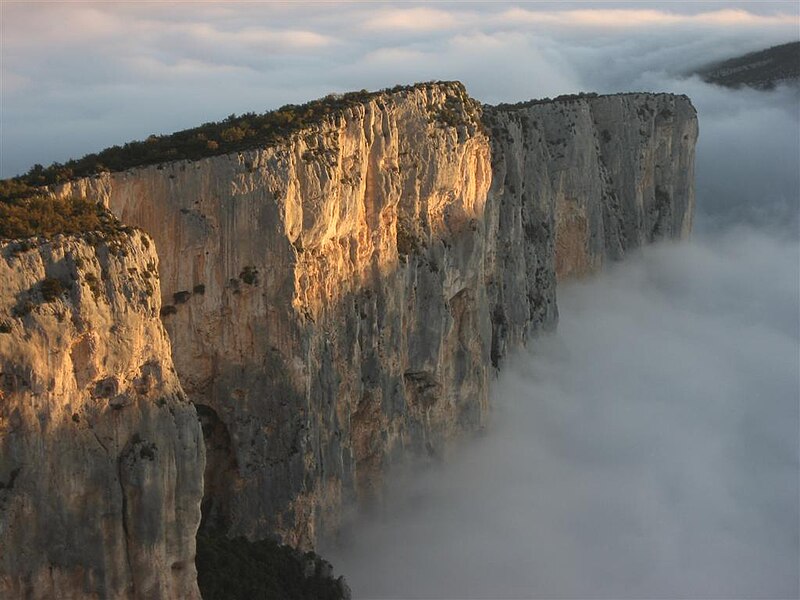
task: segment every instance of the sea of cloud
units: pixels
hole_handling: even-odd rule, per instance
[[[395,477],[384,505],[372,514],[362,515],[327,552],[339,571],[345,573],[359,598],[793,598],[798,596],[798,422],[798,259],[798,242],[743,228],[713,234],[690,243],[653,248],[591,280],[561,287],[559,294],[561,320],[557,334],[539,340],[508,365],[493,388],[494,419],[485,436],[465,443],[448,462]]]

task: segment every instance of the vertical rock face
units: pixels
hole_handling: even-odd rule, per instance
[[[694,149],[698,133],[696,112],[687,97],[668,94],[622,94],[610,96],[568,96],[561,100],[485,107],[484,116],[492,142],[494,176],[486,218],[488,231],[487,272],[494,275],[490,288],[493,331],[491,360],[495,365],[508,346],[517,346],[541,329],[554,325],[557,315],[555,292],[556,279],[585,275],[643,245],[663,239],[688,237],[694,210]]]
[[[135,232],[101,240],[60,236],[46,243],[0,243],[0,428],[0,598],[197,598],[194,537],[200,520],[204,447],[195,411],[185,398],[172,364],[169,341],[158,317],[160,303],[156,253],[148,236]]]
[[[83,179],[61,186],[55,193],[103,200],[120,219],[145,229],[158,242],[163,301],[174,308],[165,318],[180,379],[202,421],[208,456],[203,514],[205,526],[256,539],[275,533],[294,545],[311,546],[319,534],[336,527],[341,505],[350,498],[370,499],[387,464],[402,453],[438,453],[453,434],[482,427],[486,419],[488,380],[506,352],[556,322],[555,278],[585,273],[645,242],[688,233],[693,203],[691,181],[696,119],[688,100],[668,95],[629,95],[568,100],[523,107],[486,108],[486,129],[478,105],[457,84],[426,84],[396,93],[384,93],[295,133],[289,141],[271,147],[189,162],[183,161]]]

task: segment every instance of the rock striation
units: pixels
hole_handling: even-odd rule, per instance
[[[668,94],[619,94],[607,96],[585,95],[484,108],[484,118],[492,141],[493,177],[485,216],[488,245],[486,259],[493,331],[491,360],[494,367],[508,350],[524,344],[533,334],[553,326],[557,320],[556,280],[592,274],[610,260],[618,260],[643,245],[666,239],[682,239],[690,234],[694,209],[694,150],[698,132],[696,112],[687,97]]]
[[[293,546],[312,547],[319,536],[336,529],[343,504],[375,498],[387,466],[402,455],[442,453],[453,435],[481,428],[487,422],[489,379],[508,352],[557,322],[556,280],[589,273],[646,243],[689,234],[693,209],[693,164],[697,125],[696,114],[687,97],[664,94],[590,95],[510,106],[480,107],[458,83],[435,83],[376,95],[302,129],[276,145],[193,161],[179,161],[75,180],[53,189],[56,196],[101,200],[121,219],[150,233],[158,246],[164,321],[180,381],[201,419],[206,446],[202,527],[256,540],[275,534]]]
[[[204,446],[195,410],[184,395],[171,359],[170,342],[159,318],[158,256],[148,235],[133,230],[115,235],[58,236],[52,239],[0,242],[0,434],[0,598],[199,598],[194,561],[195,536],[200,520]]]

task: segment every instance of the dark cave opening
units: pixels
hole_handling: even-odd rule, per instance
[[[194,404],[201,424],[206,450],[206,462],[204,474],[204,491],[201,506],[201,516],[200,532],[207,534],[213,533],[225,535],[230,527],[230,495],[234,488],[237,470],[237,465],[228,428],[213,408],[202,404]]]

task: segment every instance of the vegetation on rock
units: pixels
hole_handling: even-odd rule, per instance
[[[491,108],[501,111],[514,110],[522,109],[537,105],[546,104],[554,102],[574,102],[579,100],[597,98],[599,94],[591,92],[592,93],[565,94],[552,99],[548,97],[515,103],[501,103]]]
[[[40,292],[44,301],[47,302],[51,302],[63,295],[66,290],[65,286],[59,279],[53,278],[45,278],[40,285]]]
[[[192,160],[260,147],[270,146],[287,139],[295,132],[341,115],[345,110],[377,99],[388,100],[391,94],[438,85],[450,86],[458,98],[448,99],[448,105],[437,118],[444,124],[460,124],[466,116],[456,111],[454,105],[459,99],[468,101],[467,115],[473,114],[472,105],[479,111],[480,105],[469,98],[461,82],[428,82],[420,84],[394,87],[375,92],[364,90],[342,94],[334,94],[300,105],[289,104],[275,110],[261,114],[251,112],[240,115],[232,114],[222,121],[206,123],[200,126],[166,135],[151,135],[146,140],[130,142],[120,146],[116,146],[62,163],[54,163],[50,166],[34,165],[26,174],[0,182],[0,200],[28,198],[41,192],[38,188],[100,173],[124,171],[131,168],[180,160]]]
[[[0,239],[16,239],[40,236],[49,238],[59,234],[82,234],[88,232],[97,232],[107,235],[130,230],[122,225],[114,216],[101,205],[85,200],[74,198],[61,200],[38,194],[30,196],[8,199],[0,197]]]
[[[197,538],[196,564],[200,591],[204,600],[255,600],[284,598],[296,600],[346,600],[350,595],[343,578],[333,579],[331,565],[312,552],[303,553],[270,540],[251,542],[243,538],[229,539],[221,535],[200,534]]]
[[[707,82],[728,87],[750,86],[759,89],[772,89],[777,83],[800,80],[800,42],[791,42],[741,56],[708,66],[696,72]]]

